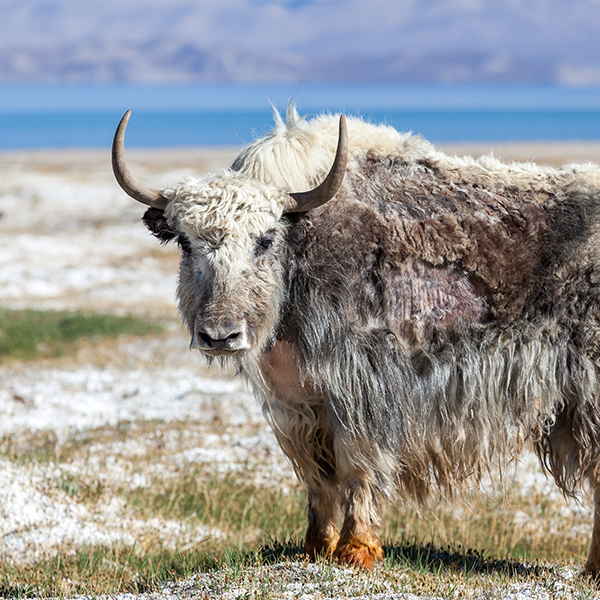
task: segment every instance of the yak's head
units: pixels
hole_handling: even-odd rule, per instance
[[[182,249],[178,291],[180,309],[191,333],[191,346],[212,357],[224,357],[244,354],[254,350],[262,350],[271,338],[277,324],[285,292],[284,286],[289,226],[310,210],[322,205],[334,196],[342,182],[347,162],[347,136],[344,116],[340,117],[340,130],[336,155],[330,172],[319,187],[307,192],[293,193],[230,170],[196,179],[188,178],[179,186],[161,191],[142,184],[130,172],[124,160],[124,134],[130,114],[128,110],[117,129],[113,143],[112,158],[114,174],[122,189],[133,198],[150,207],[144,217],[145,224],[161,241],[176,239]]]

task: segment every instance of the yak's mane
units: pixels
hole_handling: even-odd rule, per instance
[[[357,169],[362,159],[366,159],[425,165],[440,172],[448,179],[456,183],[476,184],[492,192],[509,187],[516,187],[523,190],[551,192],[555,189],[576,182],[590,189],[598,189],[600,185],[600,168],[595,164],[566,165],[558,169],[529,163],[506,163],[490,154],[479,158],[451,156],[435,149],[433,145],[422,137],[408,132],[401,133],[390,126],[370,123],[358,117],[347,116],[349,143],[349,169]],[[300,116],[292,104],[288,109],[285,122],[275,110],[275,127],[268,135],[253,142],[242,151],[232,165],[232,169],[248,175],[261,181],[291,191],[304,191],[315,185],[331,167],[338,137],[339,115],[322,114],[310,119]]]

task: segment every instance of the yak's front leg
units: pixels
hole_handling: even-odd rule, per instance
[[[377,532],[380,519],[375,492],[366,478],[356,477],[349,480],[343,491],[343,501],[344,519],[338,543],[333,556],[341,562],[354,566],[370,568],[384,556]]]
[[[600,485],[596,482],[594,493],[594,502],[595,506],[594,523],[590,548],[588,558],[584,570],[584,574],[598,580],[600,573]]]
[[[335,456],[329,430],[324,428],[318,428],[310,437],[312,441],[312,459],[310,463],[312,468],[306,470],[304,478],[307,484],[308,498],[308,525],[306,535],[305,550],[313,559],[320,555],[331,556],[336,548],[339,537],[339,527],[338,523],[339,509],[338,485]]]
[[[337,487],[333,485],[326,485],[317,489],[308,489],[308,524],[305,543],[305,550],[312,559],[320,556],[332,556],[339,540],[338,519],[338,508]]]

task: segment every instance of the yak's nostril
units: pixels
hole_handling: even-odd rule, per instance
[[[212,347],[213,341],[214,341],[212,337],[207,334],[203,332],[199,332],[199,336],[202,340],[208,347]]]
[[[229,330],[219,331],[210,331],[210,333],[205,330],[197,330],[197,336],[201,341],[203,346],[208,349],[223,350],[230,350],[234,349],[236,340],[242,337],[242,332],[236,330],[234,331]]]

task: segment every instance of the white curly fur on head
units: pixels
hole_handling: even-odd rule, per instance
[[[276,188],[231,171],[225,170],[200,178],[189,177],[181,184],[164,192],[170,199],[165,214],[170,223],[181,228],[186,232],[204,238],[211,233],[224,237],[234,236],[241,232],[256,233],[263,230],[266,223],[281,217],[287,195]]]

